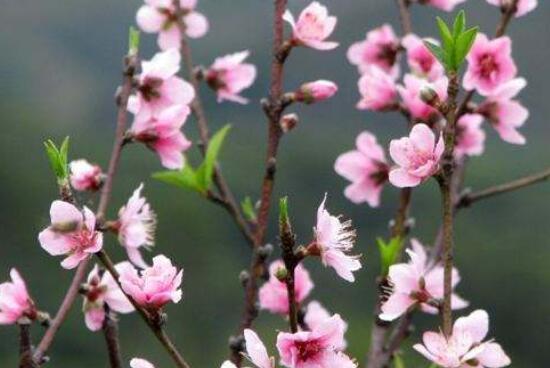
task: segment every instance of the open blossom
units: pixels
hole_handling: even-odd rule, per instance
[[[0,285],[0,325],[14,324],[18,322],[18,320],[25,317],[34,320],[36,317],[37,312],[35,308],[34,303],[29,295],[25,282],[15,268],[10,269],[11,282],[5,282]]]
[[[457,122],[456,133],[457,131],[455,148],[454,152],[456,157],[459,159],[465,156],[478,156],[482,154],[484,150],[484,144],[486,136],[481,126],[483,122],[483,116],[478,114],[464,114]]]
[[[313,301],[308,304],[305,312],[304,321],[307,326],[309,330],[314,330],[320,328],[325,322],[331,318],[331,314],[317,301]],[[348,328],[348,324],[341,318],[337,320],[344,335]],[[347,344],[345,340],[341,340],[341,344],[333,346],[337,350],[342,350],[342,351],[346,348]]]
[[[141,30],[148,33],[158,33],[158,45],[163,50],[180,47],[181,35],[177,22],[177,18],[176,9],[172,0],[145,0],[145,4],[139,9],[136,15],[136,21]],[[183,14],[182,19],[184,24],[186,37],[195,38],[199,38],[203,36],[207,33],[209,26],[207,19],[204,15],[194,10],[196,6],[197,0],[179,0]]]
[[[517,4],[517,9],[515,13],[515,17],[520,17],[530,12],[535,9],[538,5],[538,0],[519,0]],[[505,6],[512,2],[508,0],[486,0],[489,4],[501,7]]]
[[[156,216],[144,197],[140,196],[143,188],[142,183],[134,192],[128,201],[126,205],[119,210],[119,218],[115,225],[118,232],[118,238],[120,243],[126,249],[129,259],[136,265],[142,268],[148,267],[140,253],[139,248],[143,247],[147,248],[154,245],[154,237],[156,225]]]
[[[83,286],[84,296],[83,310],[85,315],[85,322],[87,327],[92,331],[97,331],[102,328],[105,318],[105,304],[111,310],[118,313],[131,313],[134,309],[132,305],[109,272],[105,272],[101,275],[97,264],[92,270],[88,276],[87,281]],[[123,262],[114,266],[119,273],[125,269],[133,267],[127,262]]]
[[[361,110],[383,111],[394,106],[397,98],[397,86],[393,77],[381,69],[376,66],[372,65],[360,78],[358,82],[358,86],[361,98],[357,104],[356,107]]]
[[[190,108],[186,105],[175,105],[165,109],[156,116],[145,121],[141,115],[136,116],[130,131],[134,140],[144,143],[148,147],[157,153],[163,166],[169,169],[181,169],[185,163],[183,153],[193,145],[180,130],[190,113]]]
[[[245,329],[244,333],[246,352],[246,358],[252,362],[257,368],[274,368],[275,366],[274,358],[269,356],[266,347],[255,332],[249,329]],[[225,361],[220,368],[236,368],[235,364],[229,361]]]
[[[419,119],[425,122],[429,122],[432,118],[437,117],[439,113],[437,109],[424,101],[422,97],[422,92],[428,90],[435,92],[436,98],[443,103],[447,98],[448,79],[446,77],[442,77],[432,82],[429,81],[411,74],[407,74],[404,78],[404,85],[400,85],[397,87],[404,104],[414,119]]]
[[[512,99],[526,86],[527,82],[522,78],[516,78],[499,86],[479,107],[478,112],[486,117],[502,139],[508,143],[517,144],[525,144],[525,137],[516,130],[521,127],[529,117],[529,111],[518,101]]]
[[[517,68],[511,55],[512,49],[512,42],[510,38],[505,36],[490,40],[482,33],[478,34],[470,52],[467,57],[468,63],[468,67],[463,80],[463,85],[465,89],[470,90],[476,89],[480,95],[487,96],[493,93],[499,86],[515,77],[517,73]]]
[[[279,268],[284,268],[284,263],[280,260],[276,260],[270,266],[270,276],[268,281],[259,289],[259,300],[261,309],[266,309],[273,313],[287,314],[289,305],[288,294],[286,283],[279,280],[276,275]],[[309,295],[314,286],[308,271],[299,263],[295,269],[294,278],[295,302],[300,303]]]
[[[412,129],[409,136],[390,141],[390,155],[397,166],[391,169],[389,176],[389,180],[394,186],[401,187],[414,187],[433,175],[439,170],[439,163],[444,150],[444,142],[441,135],[436,144],[436,137],[432,130],[425,124],[416,124]]]
[[[465,2],[467,0],[428,0],[423,2],[424,3],[448,12],[452,11],[457,5]]]
[[[337,173],[352,182],[346,188],[344,193],[346,197],[354,203],[361,203],[366,202],[372,207],[379,207],[381,194],[384,184],[388,181],[389,169],[383,148],[379,145],[375,136],[371,132],[364,131],[357,136],[356,141],[356,150],[351,151],[341,154],[337,159],[334,166]]]
[[[50,210],[51,225],[39,233],[38,239],[43,249],[53,256],[64,255],[68,255],[61,263],[62,267],[69,269],[77,267],[80,262],[101,250],[103,245],[103,234],[95,230],[96,220],[94,213],[85,206],[82,212],[73,205],[67,202],[57,200],[52,203]]]
[[[445,368],[500,368],[510,365],[511,361],[500,345],[492,340],[483,342],[483,339],[487,336],[489,327],[489,315],[483,310],[476,310],[466,317],[458,318],[454,324],[452,335],[449,337],[444,336],[441,332],[425,332],[423,335],[423,344],[418,344],[414,345],[414,349],[439,366]]]
[[[338,88],[336,84],[330,81],[324,80],[317,80],[317,81],[305,83],[295,92],[295,97],[296,101],[303,102],[309,104],[316,102],[322,101],[330,98],[334,96],[338,90]]]
[[[120,274],[119,280],[123,290],[135,300],[140,305],[148,309],[158,310],[171,301],[177,303],[181,300],[182,296],[181,286],[183,274],[182,270],[178,271],[177,269],[167,257],[163,255],[159,255],[153,258],[153,265],[139,272],[133,267],[125,268]]]
[[[422,39],[412,33],[403,38],[402,45],[406,50],[407,54],[407,61],[409,66],[413,73],[419,76],[424,77],[431,81],[437,80],[445,74],[444,68],[441,64],[429,50],[425,45]],[[427,40],[435,44],[439,43],[435,40],[427,38]]]
[[[155,366],[151,363],[146,360],[138,358],[133,358],[130,362],[130,367],[133,368],[155,368]]]
[[[365,73],[369,67],[373,65],[378,67],[395,78],[399,75],[399,67],[397,61],[398,52],[400,45],[399,39],[390,24],[385,25],[370,31],[366,35],[366,39],[362,41],[352,44],[347,53],[347,57],[350,62],[358,67],[360,73]]]
[[[325,208],[326,195],[319,207],[317,213],[317,223],[314,229],[315,235],[315,241],[307,248],[311,253],[320,255],[323,265],[332,267],[340,277],[350,282],[354,282],[355,278],[353,272],[362,268],[357,256],[352,256],[346,253],[353,248],[356,232],[352,228],[351,220],[341,222],[339,218],[331,215]]]
[[[325,321],[315,328],[310,331],[301,331],[294,333],[279,333],[277,337],[277,346],[281,360],[281,364],[290,368],[308,368],[312,367],[327,368],[354,368],[358,366],[354,361],[338,349],[336,349],[344,343],[344,333],[340,316],[336,314]]]
[[[163,52],[159,52],[149,61],[142,61],[142,71],[138,78],[137,94],[129,97],[128,104],[128,110],[134,114],[139,120],[147,121],[158,115],[167,108],[176,105],[181,105],[188,106],[194,98],[195,94],[194,88],[187,82],[177,76],[180,66],[181,57],[179,51],[174,47]]]
[[[327,8],[315,0],[300,13],[297,22],[288,9],[284,14],[282,18],[291,25],[293,32],[293,36],[292,41],[296,44],[305,46],[320,50],[330,50],[337,47],[338,43],[325,40],[333,33],[337,22],[337,17],[329,15]]]
[[[70,183],[74,190],[81,191],[97,191],[101,187],[103,180],[103,174],[101,169],[98,165],[90,164],[86,159],[78,159],[80,160],[75,160],[69,163],[70,175]]]
[[[415,305],[419,305],[424,312],[437,314],[437,309],[429,303],[435,301],[439,302],[443,299],[444,293],[444,268],[438,265],[432,268],[429,267],[427,256],[424,247],[415,239],[411,240],[412,249],[407,249],[407,253],[411,260],[407,263],[394,264],[390,267],[388,276],[392,291],[389,297],[380,308],[382,312],[379,317],[383,320],[391,321],[406,313],[408,309]],[[457,295],[453,293],[451,299],[451,305],[453,309],[460,309],[465,307],[469,304]],[[453,267],[452,276],[452,284],[453,290],[460,280],[459,272]]]
[[[206,81],[210,87],[216,91],[218,98],[218,102],[226,100],[244,104],[249,101],[245,98],[240,96],[240,92],[252,85],[256,77],[256,67],[252,64],[243,62],[251,53],[247,50],[217,58],[212,65],[206,72]]]

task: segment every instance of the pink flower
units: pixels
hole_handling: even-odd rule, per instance
[[[314,330],[319,328],[328,320],[330,320],[331,316],[329,312],[317,301],[313,301],[308,304],[304,318],[304,322],[305,322],[309,330]],[[348,324],[342,319],[338,319],[339,324],[342,331],[342,335],[344,335],[348,328]],[[341,351],[345,350],[347,344],[345,340],[342,340],[340,345],[335,346],[334,348]]]
[[[356,105],[358,109],[365,110],[381,111],[393,107],[395,104],[397,96],[397,88],[394,78],[376,66],[373,65],[361,76],[358,82],[358,86],[361,97],[360,101]]]
[[[136,15],[136,22],[143,31],[147,33],[159,33],[158,38],[158,45],[163,50],[180,47],[181,35],[177,23],[177,14],[172,0],[145,0],[145,4],[138,11]],[[186,35],[191,38],[199,38],[203,36],[207,33],[209,26],[208,21],[204,15],[194,10],[196,6],[197,0],[180,0],[180,6],[183,11],[183,20]]]
[[[188,83],[182,79],[176,76],[180,68],[180,54],[177,49],[173,48],[166,51],[158,53],[149,61],[142,61],[142,71],[138,78],[137,94],[130,96],[128,103],[128,110],[136,115],[137,119],[147,121],[156,116],[169,107],[176,105],[181,105],[188,106],[194,98],[195,94],[194,88]]]
[[[514,16],[519,17],[525,15],[535,9],[538,5],[538,0],[519,0],[517,4],[517,9]],[[505,0],[486,0],[489,4],[501,7],[508,6],[505,4],[511,3],[511,1]]]
[[[244,104],[248,103],[248,100],[239,95],[241,91],[251,86],[255,80],[257,72],[255,65],[243,62],[250,54],[248,50],[217,58],[212,65],[206,72],[206,82],[217,92],[218,102],[226,100]]]
[[[397,88],[405,106],[408,110],[413,118],[428,122],[439,115],[438,110],[425,102],[422,98],[422,91],[428,89],[434,91],[439,101],[444,102],[447,98],[448,79],[446,77],[442,77],[432,82],[422,78],[417,77],[411,74],[407,74],[404,78],[404,86],[399,85]]]
[[[362,268],[357,256],[351,256],[346,253],[353,248],[356,232],[352,228],[351,220],[341,222],[339,218],[331,215],[325,208],[326,194],[317,211],[317,223],[314,229],[315,235],[315,239],[308,249],[313,255],[320,255],[323,265],[332,267],[340,277],[350,282],[354,282],[354,277],[353,272]]]
[[[27,318],[33,320],[36,318],[37,312],[34,303],[29,295],[25,282],[14,267],[10,271],[11,282],[5,282],[0,285],[0,325],[16,324],[21,318]]]
[[[487,312],[480,310],[476,310],[466,317],[456,319],[451,337],[446,337],[440,332],[425,332],[423,336],[423,341],[424,345],[418,344],[414,345],[414,349],[431,361],[444,368],[466,368],[470,367],[483,368],[500,368],[510,365],[511,361],[500,345],[492,340],[482,342],[488,333],[489,323],[489,318]]]
[[[126,250],[129,258],[136,266],[146,269],[147,265],[143,259],[139,250],[140,247],[148,248],[154,245],[154,237],[156,225],[156,216],[144,197],[140,196],[143,188],[142,183],[134,192],[128,201],[126,205],[119,210],[119,218],[116,224],[119,242]]]
[[[295,92],[295,97],[296,101],[303,102],[309,104],[316,102],[322,101],[330,98],[334,96],[338,90],[338,88],[336,84],[330,81],[324,80],[317,80],[317,81],[305,83]]]
[[[103,174],[101,169],[98,165],[94,165],[83,159],[71,161],[69,165],[70,171],[70,180],[72,188],[78,191],[97,191],[101,187],[103,180]]]
[[[130,367],[133,368],[155,368],[155,366],[151,363],[146,360],[138,358],[133,358],[130,362]]]
[[[372,207],[378,207],[380,203],[380,198],[383,186],[388,179],[389,169],[383,148],[378,143],[375,136],[369,132],[365,131],[358,135],[356,139],[356,145],[357,149],[341,154],[337,159],[334,167],[336,172],[351,182],[346,188],[344,194],[348,199],[357,204],[366,202]]]
[[[460,159],[465,156],[478,156],[482,154],[484,150],[484,144],[486,136],[484,131],[480,128],[483,122],[483,116],[478,114],[465,114],[458,120],[456,129],[457,131],[456,143],[454,151],[456,159]]]
[[[391,169],[389,176],[389,180],[394,186],[401,187],[414,187],[433,175],[439,170],[439,163],[444,150],[444,143],[441,135],[436,145],[435,139],[435,135],[427,125],[423,124],[416,124],[412,129],[409,137],[404,137],[390,142],[390,155],[397,166]]]
[[[109,272],[105,272],[101,276],[97,264],[88,276],[87,281],[83,286],[84,294],[84,299],[83,310],[85,314],[85,322],[87,327],[92,331],[97,331],[102,328],[105,318],[105,304],[113,311],[120,313],[131,313],[134,309],[132,305]],[[132,268],[131,264],[127,262],[123,262],[114,266],[119,273],[125,269]]]
[[[425,3],[434,7],[441,9],[441,10],[450,12],[451,11],[459,4],[463,3],[467,0],[426,0]]]
[[[527,82],[522,78],[516,78],[500,85],[478,108],[478,112],[486,117],[503,140],[509,143],[522,145],[526,143],[525,137],[517,131],[525,122],[529,116],[529,112],[520,102],[512,99],[526,86]]]
[[[510,38],[506,36],[500,37],[490,41],[485,34],[478,34],[471,50],[467,57],[468,63],[468,67],[464,76],[463,85],[465,89],[470,90],[476,89],[482,96],[487,96],[493,93],[499,86],[515,77],[517,72],[517,68],[511,54],[512,48],[512,42]]]
[[[182,296],[181,286],[183,274],[182,270],[178,272],[177,268],[173,266],[171,261],[165,255],[159,255],[153,258],[153,265],[139,272],[133,266],[121,271],[119,280],[124,291],[134,299],[136,303],[148,309],[158,310],[171,301],[177,303],[181,300]]]
[[[412,33],[403,38],[402,45],[406,50],[407,54],[407,61],[409,66],[413,73],[419,76],[424,77],[432,81],[437,80],[445,74],[444,68],[427,48],[422,39]],[[439,44],[436,40],[426,39],[435,44]]]
[[[94,213],[85,206],[82,212],[73,205],[67,202],[57,200],[52,203],[50,211],[51,225],[40,233],[38,237],[40,243],[43,249],[53,256],[62,255],[68,255],[61,263],[62,267],[69,269],[77,267],[79,263],[91,255],[100,251],[103,245],[103,234],[95,230],[96,220]]]
[[[330,50],[337,47],[338,43],[325,40],[331,35],[335,28],[337,22],[337,18],[333,16],[329,16],[327,8],[315,0],[303,10],[300,14],[296,22],[293,16],[288,9],[284,14],[283,19],[289,23],[293,30],[293,35],[292,42],[298,45],[302,45],[320,50]]]
[[[287,314],[289,304],[287,287],[285,283],[278,280],[276,274],[279,268],[284,268],[284,264],[280,259],[270,264],[270,276],[268,281],[259,289],[259,300],[261,309],[266,309],[273,313],[283,314]],[[308,271],[300,264],[296,267],[294,276],[295,286],[295,301],[300,304],[309,294],[314,286]]]
[[[148,120],[143,120],[140,114],[136,117],[130,130],[135,140],[142,142],[157,153],[163,166],[169,169],[182,169],[185,163],[183,154],[192,144],[180,130],[189,115],[190,111],[189,107],[185,105],[172,105],[161,112],[158,116],[152,117]]]
[[[336,348],[344,343],[344,337],[342,327],[342,322],[340,316],[336,314],[322,323],[311,331],[302,331],[295,333],[279,333],[277,337],[277,346],[281,360],[281,364],[290,368],[308,368],[312,367],[327,368],[353,368],[358,367],[356,363],[346,355]]]
[[[268,355],[266,347],[255,332],[249,329],[245,329],[244,333],[246,349],[246,356],[256,367],[261,368],[274,368],[275,364],[274,359]],[[237,368],[233,363],[229,361],[225,361],[220,368]]]
[[[385,25],[370,31],[366,35],[366,39],[362,41],[352,44],[347,53],[348,60],[359,68],[360,73],[365,73],[369,67],[373,65],[378,67],[396,79],[399,73],[399,67],[397,61],[398,52],[400,45],[399,40],[390,24]]]
[[[388,299],[381,307],[382,312],[379,317],[381,320],[391,321],[398,318],[408,311],[412,306],[419,305],[424,312],[436,314],[438,309],[428,303],[443,300],[444,290],[444,268],[441,266],[429,267],[426,253],[423,246],[415,239],[411,240],[412,249],[406,249],[411,261],[407,263],[395,264],[390,267],[388,276],[392,290],[392,292]],[[464,308],[469,304],[457,295],[453,293],[451,303],[453,309],[459,309]],[[457,270],[453,269],[452,279],[453,279],[452,287],[454,288],[461,279]]]

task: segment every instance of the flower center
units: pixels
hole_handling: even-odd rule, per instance
[[[397,50],[396,46],[392,43],[386,43],[384,44],[380,44],[379,47],[379,51],[376,57],[377,57],[378,61],[385,64],[389,67],[391,67],[395,64],[397,56]]]
[[[155,99],[158,99],[161,95],[159,91],[159,87],[163,84],[163,80],[159,78],[146,78],[144,82],[138,89],[144,99],[149,102]]]
[[[298,360],[302,362],[308,361],[316,356],[322,349],[317,339],[312,341],[296,341],[295,345],[298,351]]]
[[[483,78],[491,78],[493,74],[499,70],[498,65],[495,61],[494,57],[490,54],[486,54],[481,57],[479,61],[480,69],[480,73]]]

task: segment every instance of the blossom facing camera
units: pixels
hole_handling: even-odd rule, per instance
[[[270,273],[269,280],[259,289],[259,296],[260,308],[268,310],[272,313],[283,314],[287,314],[289,305],[288,294],[286,283],[279,280],[276,275],[278,270],[284,267],[284,263],[280,260],[272,262],[269,268]],[[309,295],[314,286],[309,273],[302,264],[298,264],[294,272],[295,303],[301,303]]]
[[[183,274],[183,270],[178,271],[176,267],[172,265],[172,261],[163,255],[159,255],[153,258],[153,265],[146,268],[138,272],[134,267],[125,268],[120,274],[119,280],[124,291],[133,298],[135,302],[147,309],[152,310],[158,310],[171,301],[176,304],[181,300],[182,296],[181,286]]]
[[[126,251],[131,262],[137,266],[145,269],[147,265],[143,259],[139,250],[140,247],[148,248],[154,245],[154,240],[156,224],[156,215],[150,207],[145,198],[140,195],[143,188],[143,184],[140,184],[128,201],[126,205],[119,210],[119,217],[115,227],[118,233],[118,237],[119,241]]]
[[[308,104],[321,101],[326,100],[334,96],[338,90],[338,88],[336,84],[330,81],[324,80],[317,80],[317,81],[305,83],[295,92],[295,97],[296,101],[301,102]]]
[[[358,82],[358,88],[361,95],[361,98],[357,104],[356,107],[361,110],[383,111],[394,107],[397,99],[397,86],[394,78],[376,66],[371,66],[360,78]]]
[[[26,284],[22,277],[16,269],[12,268],[10,271],[10,276],[11,280],[0,284],[0,325],[8,325],[17,323],[20,319],[25,318],[32,320],[36,319],[37,313],[34,303],[29,295]]]
[[[287,9],[282,18],[291,25],[293,31],[292,42],[297,45],[301,45],[320,50],[330,50],[338,47],[338,42],[326,41],[333,32],[337,22],[337,17],[329,15],[327,8],[315,0],[303,10],[296,21],[289,10]]]
[[[103,326],[105,318],[105,305],[111,310],[118,313],[129,313],[134,311],[132,304],[124,294],[114,279],[109,272],[105,272],[101,275],[97,264],[89,274],[86,283],[82,286],[84,298],[83,307],[86,326],[92,331],[99,331]],[[133,267],[127,262],[122,262],[114,266],[119,273],[124,270]]]
[[[516,17],[521,17],[534,10],[538,5],[538,0],[519,0],[517,3],[517,8],[515,14]],[[487,0],[488,3],[492,5],[497,6],[504,8],[511,2],[507,0]]]
[[[80,160],[75,160],[69,163],[70,175],[70,181],[72,188],[78,191],[95,191],[99,190],[103,182],[104,175],[101,169],[98,165],[90,164],[86,159],[78,159]]]
[[[511,364],[511,360],[506,354],[500,345],[492,340],[483,342],[483,339],[487,336],[489,327],[489,315],[483,310],[476,310],[466,317],[458,318],[454,324],[453,330],[451,336],[447,337],[440,332],[425,332],[423,335],[423,344],[417,344],[412,347],[429,360],[441,367],[446,368],[498,368],[505,367]]]
[[[308,252],[312,255],[319,255],[324,265],[332,267],[340,277],[350,282],[356,281],[353,273],[361,268],[361,264],[357,256],[353,256],[346,253],[353,248],[355,242],[356,232],[352,227],[351,220],[342,221],[337,217],[330,214],[325,208],[325,204],[327,196],[325,196],[317,211],[317,222],[314,231],[314,240],[308,247]]]
[[[257,74],[256,67],[252,64],[244,62],[251,52],[247,50],[217,58],[212,65],[206,72],[206,81],[211,88],[217,93],[218,103],[225,100],[244,104],[248,103],[249,100],[239,95],[244,89],[248,88],[254,83]]]
[[[351,151],[341,154],[337,159],[334,167],[336,172],[352,183],[346,187],[344,194],[352,202],[357,204],[366,202],[372,207],[378,207],[380,203],[380,198],[383,187],[388,179],[389,169],[383,148],[379,145],[375,136],[371,132],[363,131],[356,139],[356,150]]]
[[[133,368],[155,368],[155,366],[153,364],[146,360],[138,358],[133,358],[130,362],[130,367]]]
[[[177,22],[179,16],[181,16],[185,31],[186,36],[192,38],[198,38],[202,37],[207,33],[209,26],[207,18],[202,14],[195,10],[197,0],[179,0],[181,9],[184,14],[178,15],[172,0],[145,0],[145,4],[140,7],[136,15],[136,21],[140,29],[147,33],[158,33],[158,46],[163,50],[180,47],[182,36]]]
[[[94,213],[85,206],[82,212],[72,204],[59,200],[57,200],[52,203],[50,210],[51,225],[39,233],[38,239],[43,249],[53,256],[64,255],[68,256],[61,263],[62,268],[72,269],[78,266],[80,262],[101,250],[103,245],[103,234],[95,230],[96,224],[96,219]]]
[[[389,176],[389,180],[395,187],[414,187],[418,185],[435,174],[439,169],[439,164],[445,148],[442,136],[440,136],[436,144],[436,137],[432,130],[425,124],[416,124],[412,129],[409,136],[390,141],[390,155],[397,166],[391,169]]]

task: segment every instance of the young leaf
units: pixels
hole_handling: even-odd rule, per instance
[[[455,19],[453,27],[453,38],[456,42],[457,38],[464,32],[466,24],[466,18],[464,10],[461,10]]]
[[[221,147],[228,132],[231,127],[230,125],[227,125],[214,134],[209,143],[207,151],[203,162],[197,169],[196,174],[198,182],[204,192],[206,192],[210,187],[212,183],[214,170]]]
[[[279,220],[280,224],[284,224],[288,223],[289,219],[288,210],[288,197],[284,197],[280,199],[279,204]]]
[[[381,272],[384,277],[388,274],[389,268],[392,265],[396,262],[401,250],[403,244],[403,240],[399,237],[394,237],[387,243],[381,238],[377,238],[377,242],[379,249],[380,253],[381,265]]]
[[[69,175],[68,168],[68,159],[69,137],[66,137],[62,143],[60,149],[58,149],[54,142],[50,140],[44,142],[45,149],[50,163],[51,168],[59,182],[67,180]]]
[[[478,31],[478,27],[473,27],[462,33],[458,38],[456,43],[455,60],[454,62],[458,70],[459,69],[472,47],[477,35]]]
[[[395,354],[394,357],[394,368],[406,368],[403,360],[399,354]]]
[[[154,173],[152,177],[162,182],[182,188],[195,190],[204,195],[205,191],[198,181],[196,171],[187,163],[182,170],[178,171],[163,171]]]
[[[129,47],[128,52],[129,55],[137,55],[139,49],[140,39],[140,31],[135,28],[131,26],[129,29],[129,38],[128,43]]]
[[[447,56],[444,50],[439,46],[433,43],[426,40],[423,40],[424,44],[429,50],[444,67],[447,68]]]
[[[246,218],[250,221],[256,221],[257,217],[255,209],[252,201],[250,197],[246,196],[244,199],[241,203],[241,207]]]
[[[443,48],[448,56],[449,55],[451,54],[454,46],[454,41],[453,36],[450,31],[446,23],[439,17],[436,18],[443,46]]]

